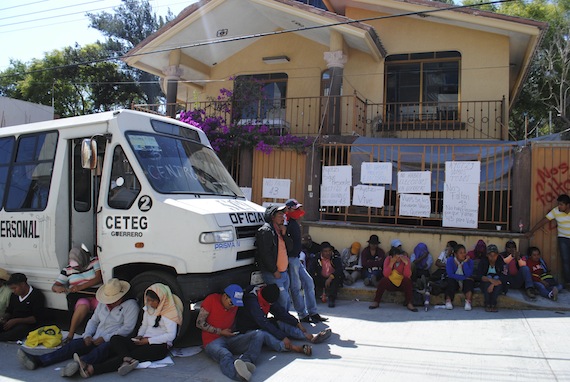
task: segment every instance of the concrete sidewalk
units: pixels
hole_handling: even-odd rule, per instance
[[[502,309],[497,313],[488,313],[477,307],[467,313],[461,306],[450,311],[432,308],[426,312],[422,309],[417,313],[409,312],[400,304],[382,303],[379,309],[370,310],[366,301],[338,300],[336,308],[329,308],[324,304],[319,304],[319,314],[330,318],[329,323],[307,326],[313,334],[328,326],[334,331],[328,342],[313,346],[313,357],[289,353],[280,353],[264,350],[258,362],[252,381],[310,381],[314,382],[337,381],[474,381],[570,381],[570,312],[555,310],[536,310]],[[218,366],[203,353],[191,357],[174,359],[174,365],[159,369],[136,370],[122,378],[115,373],[94,377],[96,381],[122,381],[153,382],[157,380],[180,381],[226,381]],[[0,381],[44,381],[52,378],[62,380],[57,369],[65,363],[33,371],[23,370],[16,358],[17,345],[0,343],[2,358],[0,365]]]

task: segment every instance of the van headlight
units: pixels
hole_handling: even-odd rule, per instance
[[[233,230],[223,230],[225,231],[205,232],[201,233],[199,239],[200,243],[207,244],[222,242],[230,242],[234,240]]]

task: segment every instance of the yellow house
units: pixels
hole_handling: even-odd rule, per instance
[[[364,242],[370,234],[382,229],[381,236],[398,235],[411,242],[426,241],[434,251],[444,247],[446,241],[456,239],[470,247],[481,237],[500,246],[509,238],[519,239],[519,221],[527,231],[532,220],[529,211],[532,176],[528,176],[528,163],[515,156],[515,144],[509,142],[508,127],[509,113],[526,78],[531,61],[548,26],[541,22],[498,14],[468,7],[423,0],[202,0],[184,9],[173,21],[132,49],[124,59],[127,64],[159,76],[168,105],[137,105],[173,116],[218,95],[221,88],[232,89],[243,79],[254,79],[263,83],[264,99],[255,105],[232,112],[237,124],[263,124],[279,135],[288,134],[317,138],[307,153],[276,149],[269,156],[258,152],[244,153],[236,163],[236,177],[240,186],[252,187],[252,200],[256,202],[283,202],[285,198],[270,198],[262,192],[263,178],[291,179],[290,196],[298,198],[307,210],[305,226],[318,241],[328,239],[339,248],[355,240]],[[428,198],[431,209],[427,216],[408,216],[400,214],[401,198],[394,186],[386,186],[383,206],[323,205],[322,197],[322,166],[359,166],[363,162],[392,162],[395,176],[400,171],[431,171],[432,185]],[[442,230],[444,197],[442,172],[446,161],[477,161],[481,163],[481,182],[470,202],[479,207],[475,230]],[[352,187],[361,181],[353,174]],[[542,216],[540,211],[532,216],[534,222]]]

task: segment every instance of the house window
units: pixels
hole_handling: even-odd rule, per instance
[[[386,71],[386,120],[399,123],[406,122],[437,120],[458,120],[459,82],[459,72],[461,57],[460,53],[456,51],[403,54],[388,56],[385,61]]]
[[[273,121],[280,119],[284,120],[287,84],[287,73],[270,73],[272,74],[252,75],[245,75],[236,77],[234,92],[235,103],[233,110],[237,111],[233,116],[239,121],[254,121],[263,122],[264,120]]]

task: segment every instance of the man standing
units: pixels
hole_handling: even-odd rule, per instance
[[[534,234],[534,232],[549,222],[555,220],[557,227],[557,233],[558,243],[561,260],[564,279],[567,287],[570,287],[570,196],[563,194],[557,198],[558,205],[554,208],[529,231],[525,236],[530,237]]]
[[[29,354],[20,349],[18,351],[18,357],[21,364],[26,368],[30,370],[51,365],[72,358],[75,353],[82,356],[82,360],[89,364],[96,364],[106,359],[108,355],[111,336],[117,335],[127,337],[133,332],[138,318],[139,310],[137,302],[133,299],[124,299],[130,288],[130,283],[113,278],[97,289],[96,297],[99,304],[87,324],[82,338],[73,339],[58,350],[38,356]],[[76,374],[79,370],[79,363],[74,360],[61,369],[61,376],[70,377]]]
[[[289,296],[289,292],[290,282],[287,270],[288,266],[288,261],[287,250],[284,236],[286,233],[284,223],[286,206],[279,206],[273,205],[268,207],[265,213],[265,217],[266,223],[258,229],[256,236],[256,261],[262,273],[262,278],[266,284],[277,284],[280,291],[279,303],[288,310],[290,305]]]
[[[4,315],[0,319],[0,341],[15,341],[25,339],[29,332],[40,326],[41,317],[43,317],[45,305],[45,298],[42,292],[27,283],[27,277],[21,273],[15,273],[11,275],[6,283],[12,292],[8,306]]]
[[[290,199],[285,202],[286,210],[286,234],[289,238],[287,250],[288,258],[288,268],[290,280],[290,289],[292,302],[295,309],[301,322],[318,322],[327,321],[328,319],[320,316],[317,311],[314,281],[300,261],[300,254],[302,250],[302,241],[301,228],[298,221],[304,216],[305,212],[301,209],[302,205],[295,199]]]
[[[201,306],[196,323],[197,328],[202,329],[202,336],[203,348],[210,357],[220,364],[220,368],[223,374],[234,380],[244,380],[249,381],[255,368],[254,364],[260,353],[266,335],[260,331],[252,331],[241,335],[235,331],[235,319],[238,307],[243,306],[243,289],[238,285],[232,284],[225,288],[224,294],[214,293],[206,297]],[[238,359],[234,359],[233,354],[241,354]]]

